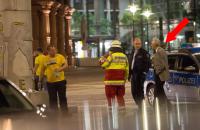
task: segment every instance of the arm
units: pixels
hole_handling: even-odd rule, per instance
[[[129,63],[127,58],[126,71],[125,69],[126,73],[126,81],[127,79],[130,80],[129,77],[130,76],[129,71]]]
[[[68,66],[67,62],[64,56],[61,56],[61,60],[62,66],[55,71],[60,72],[61,72],[65,70]]]
[[[68,66],[66,59],[64,63],[62,66],[62,68],[61,66],[58,70],[58,72],[64,71]]]
[[[40,83],[41,82],[44,76],[45,70],[46,70],[46,66],[44,64],[41,69],[41,72],[39,78]]]
[[[35,59],[35,61],[33,71],[34,74],[36,74],[36,72],[39,66],[39,60],[37,56]]]
[[[160,54],[158,51],[157,53],[153,58],[152,60],[153,64],[156,74],[158,74],[158,75],[164,71],[165,69],[165,64],[163,58],[165,58],[161,55],[163,54]]]
[[[102,56],[103,59],[102,60],[104,61],[101,66],[103,68],[105,68],[109,66],[112,60],[112,55],[109,55],[107,58],[103,57]]]
[[[39,66],[40,65],[36,64],[35,65],[33,69],[33,73],[36,74],[36,72]]]
[[[150,58],[150,57],[149,53],[147,51],[143,50],[142,49],[139,55],[141,57],[143,57],[139,60],[136,61],[140,63],[137,64],[138,72],[145,75],[148,73],[151,63]]]
[[[130,81],[132,74],[131,70],[132,62],[133,58],[132,60],[133,56],[133,52],[132,52],[128,59],[129,60],[129,64],[127,65],[129,65],[129,69],[128,80]]]
[[[151,62],[150,55],[147,51],[144,55],[144,73],[147,74],[149,70],[150,66],[151,68]]]

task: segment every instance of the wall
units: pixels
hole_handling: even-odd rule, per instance
[[[32,70],[31,72],[32,64],[32,33],[31,12],[31,0],[0,0],[0,64],[1,68],[0,71],[0,75],[5,77],[11,80],[17,84],[18,85],[20,84],[22,88],[32,88],[33,84],[32,79]]]

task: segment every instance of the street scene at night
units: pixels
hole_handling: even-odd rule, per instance
[[[200,130],[200,34],[200,0],[0,0],[0,130]]]

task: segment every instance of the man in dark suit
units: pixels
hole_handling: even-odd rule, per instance
[[[154,50],[155,53],[152,58],[152,64],[154,69],[155,79],[156,86],[155,87],[154,93],[155,99],[158,99],[159,103],[160,104],[164,104],[166,102],[167,104],[165,105],[170,105],[167,103],[169,103],[166,96],[164,89],[164,87],[163,87],[165,83],[169,78],[170,74],[169,75],[168,59],[167,55],[164,49],[160,47],[160,40],[156,38],[155,37],[152,41],[151,45]]]
[[[130,57],[129,64],[130,62],[129,82],[131,79],[131,90],[133,98],[134,98],[135,102],[139,107],[139,109],[142,105],[142,102],[144,98],[144,83],[146,76],[146,75],[148,72],[151,64],[150,61],[150,56],[148,52],[142,48],[142,44],[141,39],[137,38],[136,37],[133,41],[133,45],[134,47]]]

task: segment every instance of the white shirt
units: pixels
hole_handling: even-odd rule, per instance
[[[138,52],[138,49],[136,49],[134,53],[132,62],[131,67],[132,71],[133,70],[135,61],[135,57]]]

